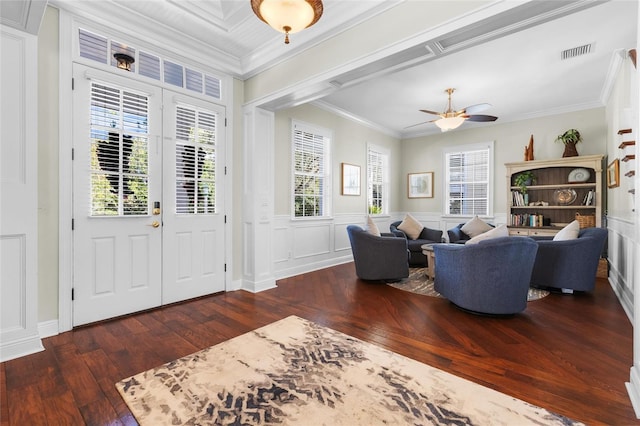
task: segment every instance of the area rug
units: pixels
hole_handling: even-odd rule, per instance
[[[141,425],[350,425],[418,425],[422,424],[451,425],[567,425],[581,424],[541,408],[301,318],[292,316],[169,363],[118,382],[116,387]]]
[[[426,274],[427,268],[411,268],[409,277],[400,281],[386,283],[389,285],[396,288],[418,294],[434,297],[442,297],[434,288],[434,281],[426,278]],[[537,300],[549,295],[550,291],[534,288],[530,288],[528,294],[528,301],[532,301]]]

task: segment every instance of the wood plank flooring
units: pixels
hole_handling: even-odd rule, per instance
[[[526,401],[589,424],[625,425],[638,424],[625,388],[632,362],[632,327],[606,280],[599,279],[594,293],[570,295],[553,294],[530,303],[524,313],[508,318],[481,317],[462,312],[444,299],[412,294],[380,283],[368,283],[356,279],[354,265],[350,263],[279,281],[277,288],[257,294],[239,291],[215,295],[74,330],[44,340],[45,351],[0,364],[0,425],[133,425],[137,424],[113,385],[121,379],[223,341],[292,314],[300,316]]]

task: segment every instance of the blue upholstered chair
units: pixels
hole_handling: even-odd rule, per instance
[[[348,225],[347,230],[352,250],[357,276],[364,280],[372,280],[395,281],[409,276],[409,271],[407,241],[405,238],[398,238],[394,236],[376,236],[371,234],[357,225]]]
[[[501,237],[482,241],[477,244],[441,244],[433,246],[435,254],[435,290],[462,309],[477,313],[498,315],[517,314],[526,308],[529,285],[538,243],[527,237]]]
[[[442,236],[443,232],[440,230],[436,230],[424,227],[417,239],[413,240],[407,237],[407,235],[401,230],[397,228],[402,222],[401,221],[397,221],[390,224],[390,229],[391,233],[397,236],[406,239],[410,255],[409,262],[410,266],[423,267],[427,266],[427,257],[423,254],[421,246],[425,244],[442,243]]]
[[[604,249],[608,233],[605,228],[585,228],[580,231],[577,239],[560,241],[538,240],[538,249],[531,279],[531,286],[542,288],[558,288],[567,293],[571,293],[575,290],[580,291],[590,291],[594,289],[599,260]]]

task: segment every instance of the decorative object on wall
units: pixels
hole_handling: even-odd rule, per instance
[[[321,0],[251,0],[251,5],[254,13],[264,22],[276,30],[285,34],[285,44],[289,44],[289,34],[295,33],[313,25],[319,20],[323,13],[323,4]]]
[[[423,172],[419,173],[408,173],[408,198],[433,198],[433,172]]]
[[[533,133],[530,138],[528,146],[525,147],[524,156],[524,161],[530,161],[534,160],[534,156],[533,147],[534,142]]]
[[[360,166],[350,164],[346,163],[342,163],[342,195],[356,196],[360,196]]]
[[[576,144],[583,140],[582,139],[581,135],[577,129],[569,129],[562,134],[557,137],[555,141],[561,141],[565,146],[565,148],[562,157],[570,157],[579,155],[576,148]]]
[[[449,88],[444,91],[448,94],[448,102],[446,110],[443,112],[439,112],[422,109],[420,111],[428,114],[440,116],[440,118],[438,119],[420,123],[406,127],[405,129],[427,123],[435,123],[443,132],[457,128],[466,121],[485,122],[496,121],[498,117],[494,116],[475,114],[476,112],[480,112],[492,106],[487,103],[472,105],[457,111],[452,107],[451,95],[456,90],[453,88]]]
[[[607,170],[607,184],[608,188],[614,188],[620,186],[619,175],[619,159],[616,158],[608,165]]]

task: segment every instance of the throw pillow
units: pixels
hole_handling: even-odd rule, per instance
[[[490,230],[495,229],[483,221],[476,215],[473,219],[464,224],[461,228],[462,231],[470,237],[475,237]]]
[[[580,229],[580,225],[578,221],[574,220],[562,229],[554,236],[553,241],[557,241],[570,240],[578,238],[578,236]]]
[[[505,237],[509,237],[509,232],[507,227],[504,223],[492,229],[474,237],[468,240],[465,244],[476,244],[481,241],[496,238]]]
[[[405,233],[407,237],[413,240],[417,239],[420,235],[424,227],[420,222],[411,215],[408,212],[403,220],[397,228]]]
[[[382,235],[381,234],[376,224],[369,215],[367,218],[367,222],[368,232],[373,235],[376,236],[380,237]]]

